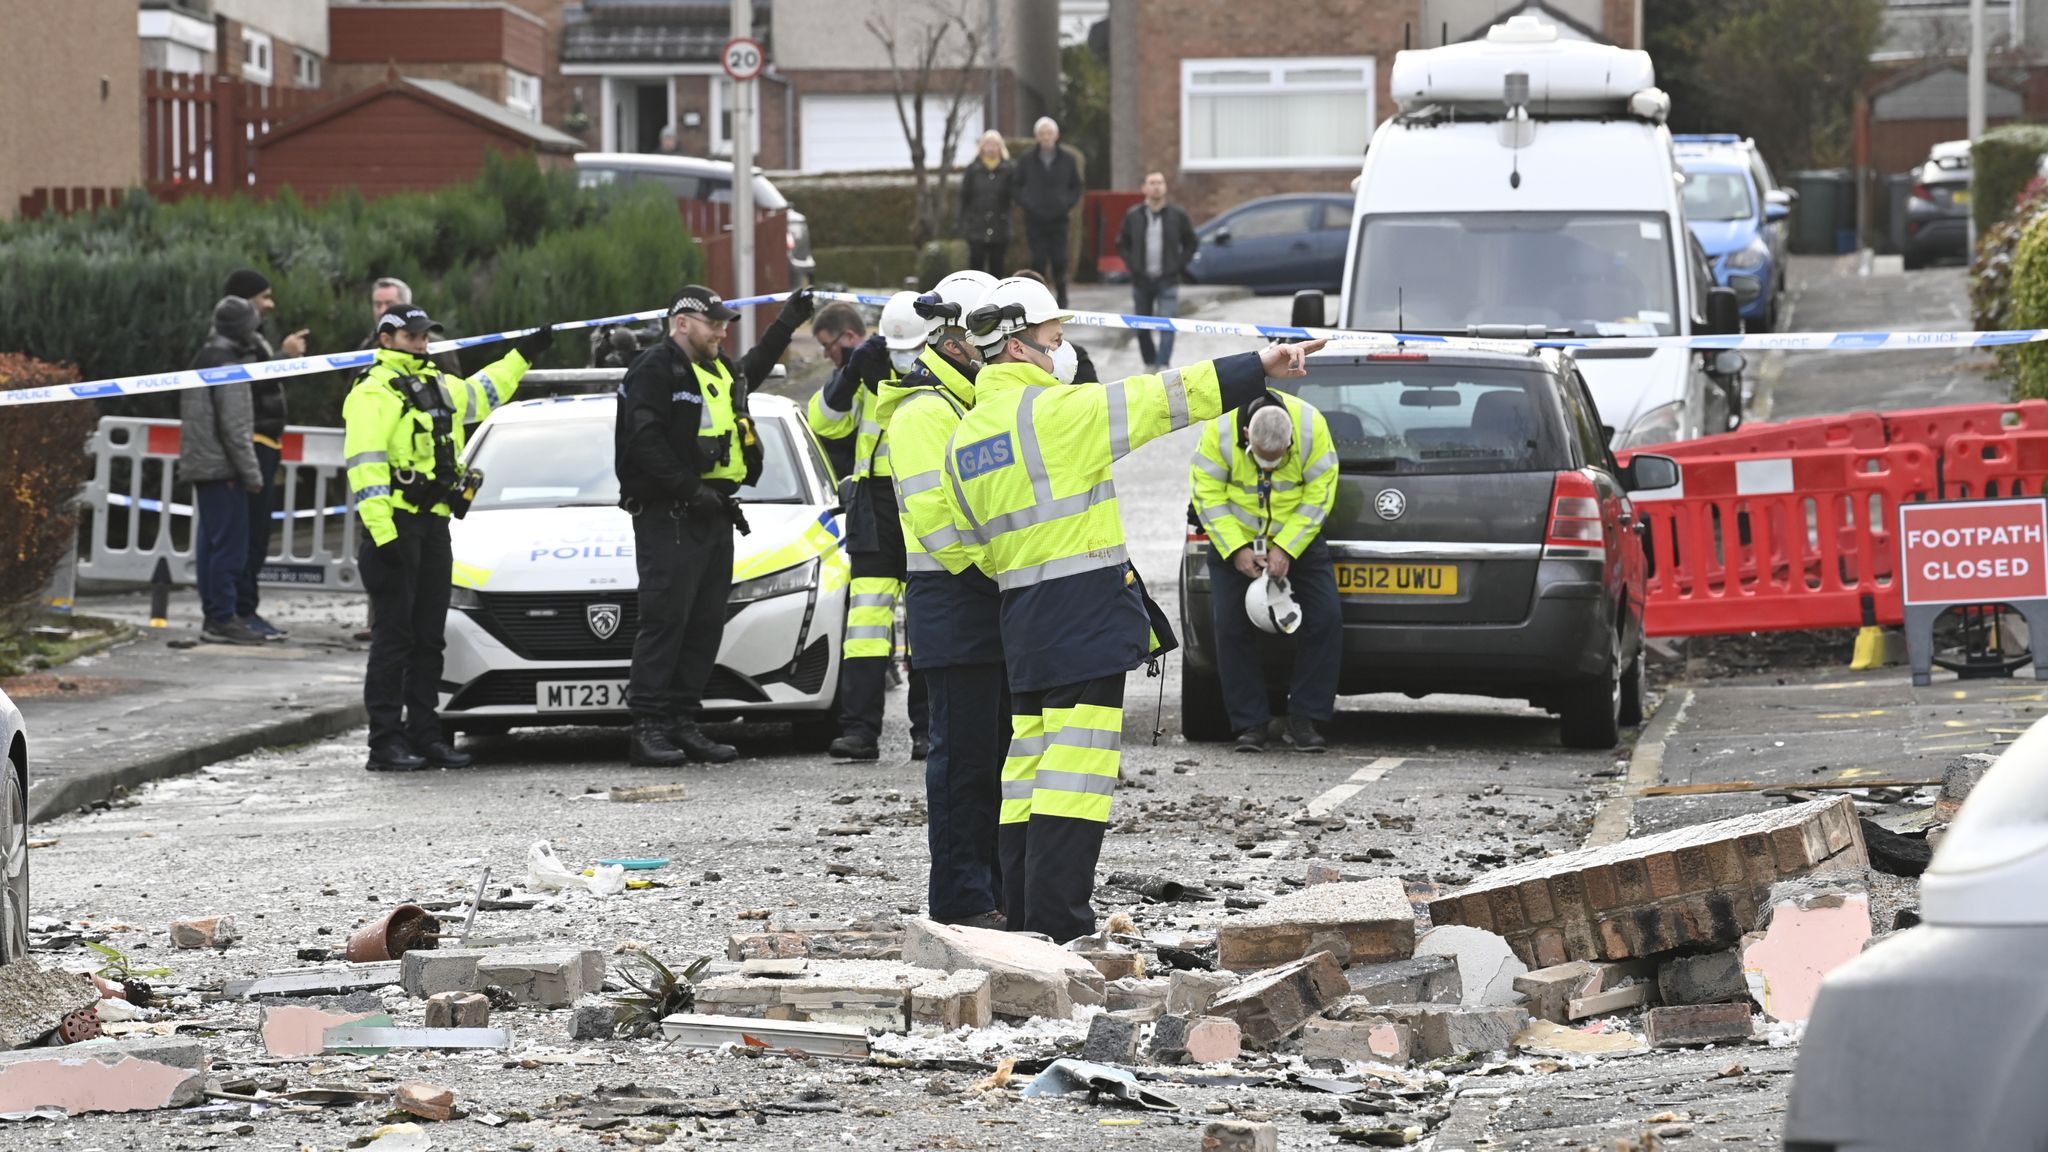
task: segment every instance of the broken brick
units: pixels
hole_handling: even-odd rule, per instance
[[[782,931],[734,935],[728,939],[727,958],[736,961],[773,958],[814,958],[901,960],[905,933],[899,929],[875,929],[845,928],[798,932]]]
[[[1727,950],[1670,959],[1659,967],[1657,981],[1659,1000],[1666,1005],[1690,1005],[1748,1000],[1749,993],[1740,956],[1735,951]]]
[[[406,1082],[398,1085],[394,1095],[394,1102],[398,1108],[414,1116],[431,1121],[445,1121],[453,1116],[456,1097],[453,1090],[444,1086],[421,1082]]]
[[[1385,962],[1409,957],[1415,950],[1414,916],[1402,881],[1391,877],[1362,881],[1321,884],[1279,898],[1246,915],[1225,921],[1217,930],[1218,965],[1234,971],[1252,971],[1295,960],[1316,951],[1330,951],[1342,965]]]
[[[211,917],[173,920],[170,926],[170,942],[174,948],[188,950],[210,948],[225,949],[241,936],[231,915]]]
[[[1240,977],[1233,973],[1177,969],[1170,973],[1166,1006],[1167,1014],[1195,1016],[1203,1014],[1217,998],[1240,982]]]
[[[1139,1044],[1139,1024],[1119,1019],[1105,1013],[1092,1016],[1080,1057],[1083,1061],[1119,1065],[1135,1062]]]
[[[1681,949],[1728,948],[1737,945],[1773,883],[1823,868],[1866,868],[1867,856],[1851,797],[1836,797],[1689,827],[1508,866],[1429,903],[1432,923],[1463,926],[1501,933],[1524,964],[1550,967],[1569,959],[1620,960]]]
[[[617,1006],[611,1001],[598,997],[588,997],[575,1004],[570,1023],[570,1037],[572,1041],[592,1041],[613,1039],[617,1031]]]
[[[124,1112],[185,1107],[200,1102],[206,1089],[208,1062],[205,1047],[196,1040],[153,1037],[96,1043],[80,1047],[49,1047],[0,1052],[0,1113],[28,1112],[41,1108],[60,1108],[70,1115],[97,1112]]]
[[[1752,1035],[1752,1016],[1747,1001],[1740,1003],[1726,1003],[1659,1007],[1648,1010],[1644,1016],[1645,1038],[1652,1047],[1666,1048],[1745,1041]]]
[[[1138,977],[1140,969],[1140,958],[1138,953],[1127,951],[1092,950],[1078,953],[1100,972],[1106,982]]]
[[[550,1008],[567,1008],[584,995],[600,992],[605,974],[604,954],[594,949],[495,948],[491,949],[465,949],[409,950],[401,961],[400,982],[408,994],[425,999],[442,992],[481,992],[492,986],[501,987],[519,1004]]]
[[[1108,983],[1105,989],[1107,1009],[1144,1020],[1156,1020],[1166,1014],[1171,982],[1167,977],[1145,979],[1127,978]]]
[[[1199,1146],[1202,1152],[1279,1152],[1278,1128],[1273,1123],[1241,1121],[1216,1121],[1206,1124],[1202,1129]]]
[[[431,1028],[480,1028],[489,1026],[490,1002],[486,996],[475,992],[441,992],[427,998],[425,1013],[425,1026]]]
[[[1762,936],[1746,940],[1741,951],[1741,965],[1749,993],[1769,1017],[1778,1020],[1807,1020],[1826,974],[1858,955],[1871,935],[1868,895],[1863,892],[1838,890],[1798,894],[1783,894],[1783,898],[1774,900],[1767,906],[1768,926]]]
[[[1241,1056],[1242,1032],[1234,1021],[1220,1017],[1167,1016],[1156,1022],[1146,1049],[1147,1056],[1156,1063],[1169,1064],[1189,1063],[1206,1064],[1229,1063]]]
[[[1384,1017],[1370,1017],[1356,1020],[1310,1020],[1301,1033],[1303,1058],[1311,1060],[1361,1061],[1406,1064],[1413,1060],[1413,1034],[1410,1026]]]
[[[903,952],[906,962],[944,973],[968,969],[990,973],[992,1011],[1001,1016],[1070,1019],[1076,1005],[1101,1005],[1104,1000],[1105,978],[1085,958],[1045,940],[1021,934],[918,920],[908,925]]]
[[[947,1030],[962,1028],[985,1028],[993,1022],[992,983],[989,973],[964,969],[914,986],[911,990],[911,1019],[914,1024],[933,1024]]]
[[[1335,958],[1328,951],[1319,953],[1249,976],[1210,1005],[1208,1013],[1233,1020],[1239,1025],[1244,1042],[1255,1048],[1269,1047],[1296,1033],[1306,1021],[1349,993],[1349,986]]]
[[[1458,1005],[1387,1005],[1383,1010],[1389,1020],[1406,1025],[1411,1030],[1415,1056],[1423,1060],[1434,1060],[1463,1054],[1513,1050],[1514,1039],[1529,1023],[1529,1012],[1517,1006]]]
[[[1581,960],[1531,971],[1513,979],[1512,988],[1527,997],[1527,1008],[1533,1017],[1564,1025],[1570,1020],[1567,1011],[1570,1000],[1586,995],[1588,986],[1598,980],[1597,966],[1593,962]]]
[[[795,970],[770,969],[722,975],[697,984],[695,1010],[703,1014],[842,1024],[889,1031],[904,1031],[910,1023],[912,990],[946,980],[947,973],[889,961],[811,960],[794,962],[804,966]]]
[[[1455,956],[1443,954],[1428,954],[1382,964],[1356,966],[1347,970],[1346,975],[1353,995],[1369,1004],[1400,1003],[1456,1003],[1462,999],[1462,983]]]

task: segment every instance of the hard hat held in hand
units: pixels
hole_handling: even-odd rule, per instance
[[[1302,614],[1293,597],[1287,580],[1263,574],[1251,582],[1247,590],[1245,604],[1247,615],[1260,630],[1270,634],[1294,634],[1301,622]]]
[[[967,327],[977,345],[985,349],[997,345],[1010,336],[1048,321],[1072,319],[1072,313],[1060,307],[1050,289],[1035,280],[1023,277],[1010,277],[995,282],[967,317]]]
[[[923,348],[935,326],[934,322],[920,315],[917,308],[918,293],[909,291],[901,291],[892,295],[883,308],[878,328],[889,350],[900,352],[914,352]]]

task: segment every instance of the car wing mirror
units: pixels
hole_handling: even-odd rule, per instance
[[[1680,466],[1674,458],[1655,454],[1639,453],[1632,457],[1629,463],[1623,468],[1621,478],[1624,488],[1631,492],[1655,492],[1677,487],[1681,480]]]
[[[1732,349],[1721,349],[1706,353],[1707,367],[1710,374],[1723,377],[1737,376],[1746,369],[1746,357],[1739,351]]]
[[[1219,246],[1229,246],[1232,240],[1232,233],[1230,227],[1226,226],[1218,229],[1211,238],[1213,243]]]
[[[1791,210],[1789,205],[1775,201],[1770,201],[1765,204],[1765,220],[1772,222],[1783,220],[1789,217]]]
[[[1326,327],[1327,322],[1327,311],[1324,293],[1319,290],[1303,290],[1295,293],[1292,302],[1290,324],[1295,327],[1314,328]]]
[[[1706,314],[1708,334],[1719,335],[1735,335],[1741,332],[1740,307],[1738,297],[1732,288],[1717,286],[1709,289],[1706,302]]]

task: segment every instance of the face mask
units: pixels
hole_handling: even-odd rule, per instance
[[[1268,460],[1254,452],[1250,454],[1253,461],[1258,468],[1265,471],[1276,471],[1284,461],[1284,456]]]
[[[1051,365],[1048,370],[1059,383],[1072,384],[1078,366],[1078,356],[1072,343],[1063,339],[1057,345],[1050,348],[1040,345],[1020,335],[1017,340],[1026,347],[1048,357]]]
[[[892,350],[888,353],[892,367],[900,373],[908,371],[916,365],[921,349],[903,350]]]

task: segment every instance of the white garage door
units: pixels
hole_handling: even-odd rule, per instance
[[[801,98],[801,170],[815,172],[906,169],[910,164],[909,149],[892,95],[814,95]],[[948,97],[926,97],[925,106],[927,164],[935,164],[942,143]],[[983,127],[979,100],[970,100],[962,106],[962,128],[955,157],[956,165],[973,156]]]

